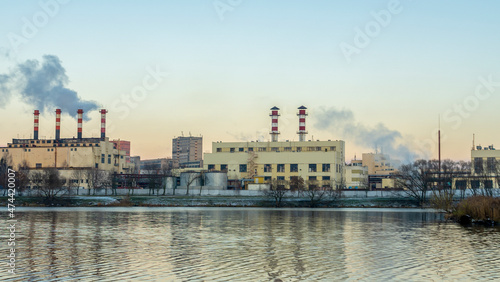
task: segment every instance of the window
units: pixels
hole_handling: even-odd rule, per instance
[[[265,176],[264,179],[264,181],[270,181],[271,179],[271,177],[269,176]]]
[[[467,187],[467,180],[458,180],[454,183],[456,184],[456,188],[459,189],[466,189]]]
[[[330,149],[330,151],[336,151],[336,146],[331,146]]]
[[[322,164],[322,172],[330,172],[330,164]]]
[[[244,150],[245,149],[241,147],[240,149],[239,147],[239,152],[243,152]]]
[[[476,188],[474,189],[480,188],[480,181],[478,180],[472,180],[471,183],[471,188]]]
[[[493,188],[493,181],[491,180],[484,180],[483,182],[484,188]]]
[[[290,164],[290,172],[298,172],[298,164]]]
[[[272,165],[270,164],[265,164],[264,167],[264,172],[272,172]]]
[[[311,181],[313,181],[317,180],[317,177],[315,176],[309,176],[309,178],[307,178]]]
[[[297,152],[301,152],[302,151],[302,147],[297,147],[296,150]]]
[[[288,152],[292,151],[292,147],[284,147],[284,151],[287,152]]]
[[[271,151],[276,152],[278,151],[278,147],[273,147],[272,146]]]
[[[47,151],[50,151],[50,149],[47,149]]]
[[[317,172],[317,168],[316,164],[309,164],[309,172]]]
[[[248,151],[253,152],[254,150],[254,148],[248,148]]]
[[[230,152],[235,152],[235,148],[230,148]]]
[[[245,164],[240,164],[239,167],[239,172],[247,172],[247,165]]]
[[[315,147],[307,147],[307,151],[315,151]]]
[[[475,173],[482,173],[483,171],[483,159],[481,158],[474,158],[474,169]],[[479,188],[478,186],[477,188]]]
[[[277,172],[279,172],[284,173],[285,171],[285,164],[278,164],[277,167]]]
[[[321,147],[316,147],[316,151],[321,151]]]
[[[95,163],[95,168],[98,168],[98,163]]]
[[[216,151],[218,152],[222,152],[222,148],[217,148]]]
[[[221,164],[221,166],[220,167],[222,172],[227,172],[227,164]]]
[[[487,171],[488,173],[492,173],[496,171],[496,159],[493,157],[488,157],[487,160]],[[489,188],[491,187],[486,187]]]
[[[285,180],[285,177],[283,176],[277,176],[277,180]]]
[[[330,176],[324,176],[323,175],[322,180],[326,181],[324,180],[329,181],[330,180]]]
[[[258,151],[263,152],[267,151],[266,150],[266,148],[264,147],[260,147],[259,146]]]
[[[42,163],[36,163],[36,168],[42,168]]]
[[[101,163],[105,163],[105,154],[102,154],[101,157]]]
[[[108,164],[111,164],[111,155],[108,155]]]
[[[215,170],[215,165],[213,164],[209,164],[208,167],[209,172],[211,170]]]

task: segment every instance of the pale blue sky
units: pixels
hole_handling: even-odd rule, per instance
[[[434,138],[438,115],[442,115],[442,131],[447,138],[443,145],[443,157],[469,159],[472,134],[476,133],[478,143],[485,145],[499,142],[500,134],[496,129],[499,117],[497,109],[500,91],[494,87],[488,98],[475,101],[461,118],[455,105],[472,104],[475,88],[481,84],[479,76],[500,82],[500,35],[500,3],[496,1],[293,1],[208,0],[176,1],[70,1],[64,4],[54,1],[43,1],[39,3],[59,3],[57,11],[50,16],[37,1],[0,1],[0,48],[10,51],[10,57],[0,56],[0,73],[7,73],[19,63],[31,59],[42,60],[43,54],[55,55],[60,59],[70,81],[67,87],[78,92],[82,99],[96,101],[109,111],[108,120],[113,123],[108,136],[132,141],[132,153],[147,158],[170,156],[171,138],[184,132],[205,136],[205,151],[211,150],[211,141],[234,141],[247,138],[256,139],[268,132],[270,125],[268,110],[275,105],[284,110],[280,127],[281,139],[297,140],[296,108],[303,104],[310,109],[307,126],[314,139],[342,139],[346,141],[346,161],[356,154],[373,151],[376,144],[370,145],[347,133],[344,127],[332,120],[328,129],[315,126],[317,117],[331,107],[353,111],[355,126],[370,132],[379,122],[402,135],[396,141],[415,151],[422,152],[429,148],[428,156],[435,157],[435,148],[422,146]],[[0,145],[4,145],[14,137],[28,137],[32,132],[32,106],[20,102],[19,95],[15,94],[0,110]],[[340,47],[343,42],[355,47],[356,28],[364,30],[376,21],[372,12],[388,11],[388,5],[396,5],[400,11],[375,33],[368,44],[347,60]],[[124,112],[121,97],[142,84],[150,68],[170,73],[142,99]],[[41,24],[31,38],[23,37],[24,17],[31,23],[45,12],[47,23]],[[49,137],[54,135],[54,119],[52,111],[41,116],[40,135]],[[84,125],[84,136],[98,135],[98,113],[90,113],[91,121]],[[76,136],[76,121],[63,116],[62,136]],[[25,39],[16,52],[12,52],[12,33]],[[220,17],[213,3],[233,6]],[[6,118],[14,113],[18,119]]]

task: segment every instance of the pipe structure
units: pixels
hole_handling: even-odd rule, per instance
[[[271,110],[270,117],[271,115],[271,131],[270,133],[272,142],[277,142],[278,140],[278,135],[280,134],[278,130],[278,124],[279,110],[280,109],[275,106],[269,110]]]
[[[34,113],[34,139],[36,140],[38,139],[39,127],[39,110],[35,110]]]
[[[299,112],[298,110],[297,116],[299,117],[299,129],[297,133],[298,133],[299,137],[299,141],[305,141],[305,137],[307,133],[306,129],[306,125],[305,125],[307,113],[306,110],[308,109],[304,106],[302,106],[298,108]]]
[[[83,109],[79,109],[77,110],[78,118],[77,133],[77,137],[78,139],[82,139],[82,123],[83,113]]]

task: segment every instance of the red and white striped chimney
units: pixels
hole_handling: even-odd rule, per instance
[[[35,110],[34,113],[34,139],[36,140],[38,139],[39,127],[39,110]]]
[[[56,109],[56,130],[55,139],[58,140],[60,139],[60,127],[61,113],[61,109]]]
[[[105,138],[105,132],[106,116],[107,110],[103,109],[100,111],[101,115],[101,140],[104,140]]]
[[[83,109],[79,109],[77,110],[78,118],[77,133],[77,137],[78,139],[82,139],[82,123],[83,113]]]
[[[306,113],[307,108],[304,106],[302,106],[298,108],[299,112],[298,111],[297,115],[299,118],[299,129],[297,133],[298,133],[299,137],[299,141],[306,141],[305,138],[306,134],[307,134],[305,122],[306,121],[307,111]]]
[[[270,131],[271,137],[271,141],[273,142],[277,142],[278,140],[278,135],[280,134],[278,130],[278,124],[279,110],[280,109],[275,106],[272,108],[271,109],[271,115],[270,113],[272,123],[271,126],[271,133]]]

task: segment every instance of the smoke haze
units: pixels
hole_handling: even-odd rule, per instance
[[[60,108],[62,112],[76,118],[78,109],[84,109],[84,119],[88,120],[88,113],[94,110],[98,109],[98,104],[93,101],[82,100],[75,91],[65,87],[69,81],[65,70],[57,56],[49,55],[45,55],[41,62],[37,60],[27,60],[26,62],[18,64],[9,74],[0,74],[0,101],[3,107],[9,101],[13,93],[19,94],[23,102],[31,105],[42,113]]]
[[[398,131],[387,128],[384,124],[380,123],[371,128],[357,122],[352,111],[347,109],[339,110],[333,107],[329,108],[321,108],[315,113],[316,119],[314,126],[318,129],[332,131],[342,135],[346,139],[360,146],[372,148],[377,148],[387,154],[393,159],[398,159],[404,162],[412,161],[418,155],[410,149],[410,145],[403,138],[402,134]]]

